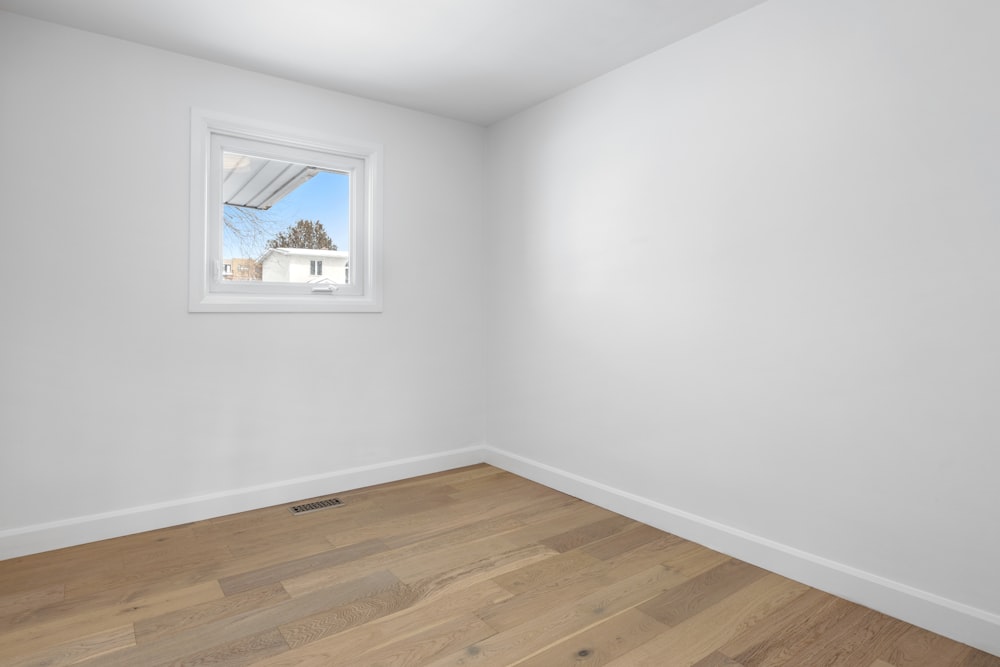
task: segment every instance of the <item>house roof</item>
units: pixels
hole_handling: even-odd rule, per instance
[[[271,253],[289,256],[298,256],[318,258],[343,259],[349,258],[350,253],[346,251],[335,250],[306,249],[296,248],[269,248],[262,256],[261,261]]]
[[[314,167],[281,161],[226,152],[223,161],[223,200],[224,204],[260,210],[267,210],[285,196],[317,174],[320,170]]]

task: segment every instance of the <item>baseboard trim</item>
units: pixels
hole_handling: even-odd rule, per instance
[[[882,577],[742,531],[527,458],[486,445],[482,449],[482,461],[494,466],[766,569],[995,655],[1000,656],[1000,615],[995,614]]]
[[[0,531],[0,560],[137,533],[338,492],[415,477],[482,462],[482,449],[479,445],[466,448],[408,458],[198,496]]]
[[[806,584],[988,652],[1000,656],[1000,615],[998,615],[736,529],[528,458],[486,444],[199,496],[0,531],[0,560],[127,535],[348,490],[395,481],[479,463],[486,463]]]

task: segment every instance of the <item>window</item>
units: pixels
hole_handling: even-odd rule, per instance
[[[226,116],[192,111],[191,226],[189,311],[199,312],[380,312],[380,189],[381,147],[372,144],[321,137],[306,138],[304,133],[266,127]]]

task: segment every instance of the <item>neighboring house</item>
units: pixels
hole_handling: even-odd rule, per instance
[[[222,274],[224,280],[261,280],[262,276],[262,268],[260,263],[248,258],[232,258],[223,260],[223,269]]]
[[[261,259],[263,281],[308,283],[317,282],[326,282],[338,284],[348,283],[348,267],[349,253],[345,251],[289,248],[272,248],[267,250]]]

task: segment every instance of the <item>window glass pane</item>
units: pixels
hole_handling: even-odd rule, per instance
[[[254,281],[286,283],[345,284],[351,247],[350,228],[350,174],[308,165],[225,151],[223,155],[222,183],[223,213],[222,263],[231,269],[223,274],[223,280]]]

